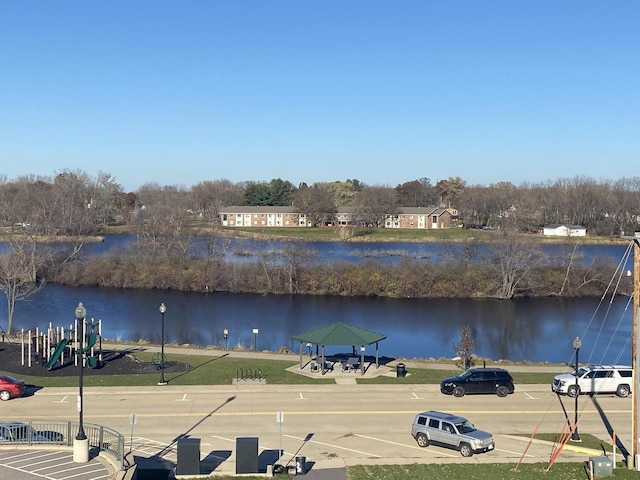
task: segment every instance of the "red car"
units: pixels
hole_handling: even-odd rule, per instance
[[[10,376],[6,375],[0,375],[0,400],[5,401],[9,400],[13,398],[22,396],[25,392],[26,388],[23,380],[16,379]]]

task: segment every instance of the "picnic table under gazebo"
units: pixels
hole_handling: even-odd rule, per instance
[[[352,350],[352,355],[347,357],[341,362],[343,371],[347,371],[359,369],[364,373],[364,355],[366,347],[375,343],[375,360],[376,368],[379,368],[379,342],[387,338],[385,335],[369,330],[357,327],[340,322],[338,322],[303,333],[292,336],[292,339],[300,341],[300,369],[303,370],[303,347],[306,345],[310,347],[316,346],[316,361],[318,354],[318,348],[321,347],[321,359],[319,362],[321,372],[324,373],[328,368],[325,351],[325,346],[351,346]],[[358,358],[356,349],[359,345],[360,353]]]

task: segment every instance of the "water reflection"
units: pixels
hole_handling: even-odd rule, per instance
[[[224,347],[223,329],[229,329],[228,346],[252,346],[252,328],[259,328],[258,349],[275,350],[284,346],[298,352],[299,344],[290,339],[294,335],[339,321],[388,335],[380,344],[380,354],[395,357],[453,357],[453,344],[458,342],[462,328],[468,324],[472,330],[478,355],[493,359],[570,362],[573,354],[571,343],[575,336],[583,337],[583,362],[630,362],[631,313],[623,296],[608,306],[608,316],[598,313],[598,299],[519,299],[508,301],[485,299],[420,299],[348,298],[313,296],[266,296],[249,294],[205,293],[146,290],[129,290],[49,285],[27,301],[18,303],[14,319],[15,328],[46,327],[50,322],[56,326],[68,326],[73,323],[75,307],[81,300],[87,308],[89,317],[103,320],[103,337],[131,341],[142,340],[157,343],[161,341],[161,315],[157,308],[163,301],[167,307],[165,318],[165,337],[169,343]],[[1,305],[0,314],[6,318],[6,305]],[[337,353],[341,348],[329,346],[328,351]]]

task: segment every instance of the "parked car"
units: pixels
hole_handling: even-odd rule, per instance
[[[440,389],[443,394],[448,394],[457,397],[461,397],[467,394],[495,394],[500,397],[505,397],[510,394],[514,394],[515,388],[513,378],[507,370],[500,368],[472,368],[465,371],[458,376],[446,378],[441,382]]]
[[[13,398],[22,396],[26,392],[25,382],[7,375],[0,375],[0,400],[5,401],[9,400]]]
[[[613,393],[620,397],[625,397],[629,396],[632,390],[631,388],[633,371],[631,366],[621,365],[592,365],[590,366],[580,367],[577,372],[577,386],[576,384],[576,372],[557,375],[555,376],[551,386],[552,391],[559,394],[565,394],[573,398],[580,394],[605,393]]]
[[[36,430],[26,423],[9,421],[7,422],[0,422],[0,443],[4,442],[19,443],[50,442],[62,442],[65,436],[61,433],[56,431],[42,430]]]
[[[420,447],[426,447],[432,444],[458,450],[463,457],[469,457],[476,453],[482,453],[490,451],[496,447],[492,434],[475,428],[466,418],[446,413],[435,411],[426,411],[416,415],[413,421],[411,432],[412,436]]]

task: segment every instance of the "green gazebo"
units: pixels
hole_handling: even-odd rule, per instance
[[[300,369],[303,369],[303,344],[314,345],[321,348],[321,359],[322,371],[324,374],[325,366],[325,346],[350,346],[355,349],[356,346],[360,345],[360,361],[361,369],[363,373],[364,355],[365,347],[375,343],[376,347],[376,368],[379,368],[379,342],[387,338],[385,335],[369,330],[338,322],[300,334],[292,336],[292,339],[300,341]]]

